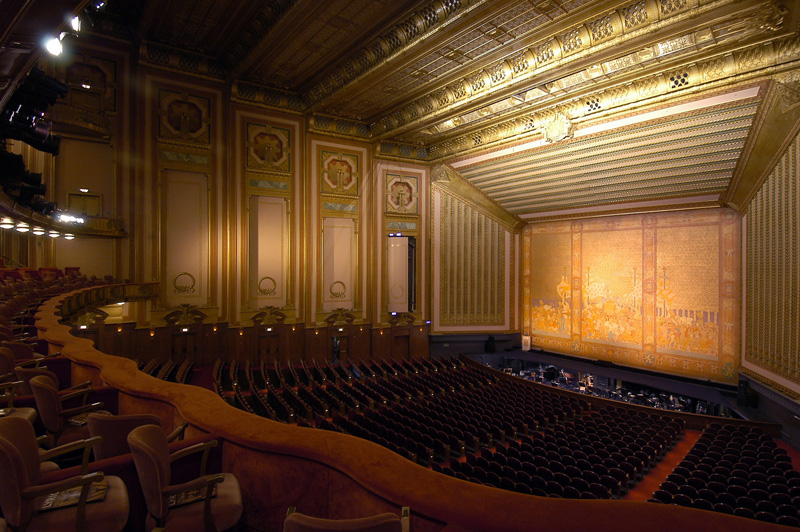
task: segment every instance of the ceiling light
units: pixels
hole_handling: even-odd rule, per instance
[[[53,55],[56,56],[60,55],[62,51],[62,46],[60,40],[57,38],[52,38],[45,43],[45,47],[48,52]]]
[[[15,223],[14,222],[11,218],[7,217],[3,217],[0,221],[0,228],[5,229],[11,229],[15,227]]]
[[[16,226],[16,230],[20,232],[28,232],[30,229],[30,225],[25,222],[19,221]]]
[[[68,240],[72,240],[75,238],[73,234],[69,233],[66,233],[64,236],[65,239]]]
[[[87,188],[79,188],[79,192],[84,193],[88,193],[89,191],[89,189]]]
[[[48,234],[49,237],[53,238],[57,238],[61,235],[60,234],[58,231],[54,230],[50,230]]]
[[[34,235],[40,236],[44,234],[45,234],[45,230],[41,227],[37,226],[34,226],[31,231]]]

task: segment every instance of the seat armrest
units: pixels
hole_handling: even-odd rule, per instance
[[[203,452],[200,469],[200,475],[205,475],[207,468],[207,461],[209,452],[211,448],[217,447],[218,443],[218,440],[210,440],[210,441],[199,443],[174,452],[169,457],[171,463],[186,456],[199,452]]]
[[[52,483],[36,485],[25,488],[21,491],[21,498],[28,500],[32,500],[38,497],[62,491],[79,486],[84,486],[88,487],[91,483],[102,481],[104,477],[103,472],[96,472],[86,475],[73,477]]]
[[[78,384],[72,386],[60,391],[63,392],[73,392],[75,391],[89,389],[89,391],[94,391],[91,389],[92,381],[85,381],[85,382]]]
[[[81,413],[87,412],[91,412],[99,409],[105,406],[103,402],[98,402],[85,405],[61,411],[61,417],[71,417]]]
[[[47,450],[39,452],[39,455],[42,462],[72,451],[83,449],[83,454],[81,468],[81,475],[87,475],[89,459],[92,449],[92,445],[102,440],[101,436],[97,436],[86,439],[76,441]]]
[[[7,388],[9,391],[7,406],[7,408],[12,409],[14,408],[14,399],[16,392],[17,388],[23,385],[23,381],[11,381],[13,382],[0,383],[0,391],[3,391],[4,395]],[[14,377],[13,375],[10,376]]]
[[[196,489],[221,483],[224,479],[224,475],[220,473],[218,474],[206,475],[198,477],[190,481],[180,484],[166,486],[162,491],[162,495],[169,495],[191,491]]]
[[[410,532],[410,507],[402,507],[401,514],[401,526],[402,532]]]
[[[39,368],[43,358],[31,358],[33,359],[28,359],[20,361],[15,361],[15,367],[27,367],[32,366],[35,368]]]
[[[63,405],[64,402],[77,397],[83,396],[82,403],[85,404],[87,398],[89,393],[94,390],[90,388],[85,388],[75,389],[74,387],[63,390],[59,393],[59,398]]]
[[[167,437],[167,441],[171,443],[176,440],[182,440],[184,437],[186,428],[188,427],[188,422],[184,422],[174,429]]]
[[[216,474],[212,475],[205,475],[191,481],[181,484],[166,487],[161,493],[167,496],[175,493],[179,493],[201,488],[205,486],[206,490],[203,503],[204,511],[204,528],[206,532],[216,532],[211,511],[211,503],[214,486],[224,481],[224,474]]]
[[[92,483],[102,481],[104,477],[103,472],[95,472],[90,474],[74,477],[57,482],[29,487],[22,490],[21,495],[23,499],[32,500],[38,497],[66,490],[72,488],[80,486],[81,490],[77,507],[76,509],[75,530],[86,530],[86,505],[89,493],[89,489]]]

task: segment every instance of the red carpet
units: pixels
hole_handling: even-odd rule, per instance
[[[642,501],[646,501],[651,498],[653,493],[673,470],[682,460],[699,438],[701,434],[699,431],[686,429],[683,438],[675,446],[653,470],[629,492],[623,498],[623,500]]]

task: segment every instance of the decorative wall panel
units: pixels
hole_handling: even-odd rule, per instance
[[[158,130],[160,139],[165,140],[175,140],[197,144],[210,145],[211,134],[210,127],[210,99],[199,97],[180,92],[161,89],[159,93],[159,126]]]
[[[388,238],[387,260],[387,290],[388,300],[387,311],[397,313],[408,312],[409,308],[409,288],[408,284],[409,262],[408,258],[409,248],[409,244],[408,237],[399,237],[396,236]]]
[[[273,125],[254,123],[247,123],[247,154],[246,163],[248,170],[254,171],[273,172],[285,174],[290,174],[292,170],[292,132],[290,128]]]
[[[165,296],[167,304],[172,306],[185,303],[200,305],[206,304],[209,262],[209,237],[207,176],[201,173],[169,170],[163,172],[161,209],[162,215],[162,251],[164,274]]]
[[[735,381],[738,364],[738,336],[739,216],[728,208],[671,213],[624,216],[528,225],[523,234],[523,308],[526,313],[523,323],[523,335],[532,335],[532,344],[546,349],[660,371],[730,382]]]
[[[510,313],[510,303],[512,253],[511,228],[465,199],[436,186],[432,191],[431,219],[433,236],[432,247],[434,294],[433,323],[435,332],[448,332],[503,331],[511,328]]]
[[[287,284],[289,263],[290,239],[287,203],[287,199],[265,196],[250,196],[249,250],[250,296],[256,303],[257,308],[268,306],[283,307],[287,300]]]
[[[323,251],[322,306],[323,310],[330,311],[336,309],[352,309],[354,302],[354,282],[356,240],[355,221],[347,218],[323,218]]]
[[[798,239],[800,232],[800,186],[798,182],[798,164],[800,160],[800,136],[794,140],[785,154],[749,204],[746,213],[746,282],[744,364],[746,368],[767,377],[773,382],[791,389],[796,393],[800,390],[800,305],[797,298],[800,293],[800,246]]]
[[[373,249],[369,244],[370,235],[366,225],[374,200],[375,187],[367,146],[319,138],[310,138],[309,178],[305,196],[308,215],[306,228],[308,256],[305,265],[306,285],[311,314],[307,321],[327,324],[334,310],[343,309],[356,320],[363,320],[368,310],[372,277],[367,274]]]
[[[427,294],[428,289],[429,248],[426,244],[429,226],[422,221],[428,219],[429,197],[429,169],[425,167],[385,160],[376,160],[373,169],[377,186],[375,191],[376,205],[381,210],[372,222],[381,252],[376,257],[375,269],[376,297],[377,303],[374,316],[375,323],[389,324],[394,319],[390,312],[407,313],[410,307],[415,320],[426,320],[429,311]],[[394,259],[391,255],[393,242],[398,239],[388,235],[401,235],[400,238],[411,237],[415,239],[413,272],[408,271],[408,247]],[[406,279],[403,283],[408,292],[400,298],[397,284],[394,279],[395,274]],[[413,276],[412,285],[408,287],[409,273]]]

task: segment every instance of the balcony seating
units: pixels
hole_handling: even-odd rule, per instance
[[[52,532],[80,530],[105,530],[111,532],[118,532],[124,527],[128,517],[129,507],[127,489],[118,477],[104,475],[100,472],[80,475],[56,482],[40,484],[40,459],[32,426],[24,420],[17,418],[0,418],[0,475],[4,479],[0,486],[0,507],[9,525],[15,529],[23,529],[29,532],[43,531]],[[41,512],[44,496],[77,487],[81,488],[81,497],[77,505]],[[108,482],[108,489],[103,500],[86,504],[85,497],[91,484],[100,481]],[[90,442],[77,442],[65,448],[70,451],[80,446],[89,447]]]
[[[132,430],[127,437],[145,498],[148,512],[146,528],[148,532],[158,527],[173,531],[191,531],[204,529],[208,532],[229,529],[238,522],[242,513],[242,499],[237,478],[227,473],[206,475],[206,458],[211,448],[217,445],[216,439],[170,454],[166,435],[159,425],[143,425]],[[200,475],[193,480],[172,486],[170,464],[182,457],[197,452],[203,453]],[[190,490],[196,490],[204,494],[202,498],[187,504],[170,506],[170,497]],[[211,495],[216,488],[216,496]]]

